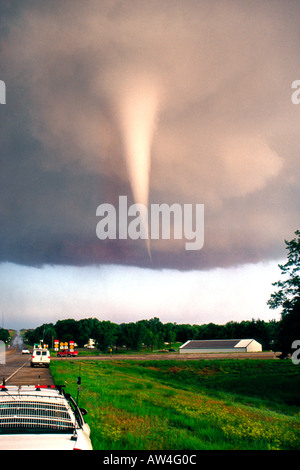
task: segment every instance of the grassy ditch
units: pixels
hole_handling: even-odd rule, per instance
[[[148,361],[98,361],[88,360],[76,361],[68,360],[51,362],[51,371],[56,384],[66,384],[66,390],[76,397],[78,374],[82,377],[79,405],[88,409],[87,421],[91,428],[94,449],[112,449],[131,450],[146,449],[155,450],[252,449],[260,450],[271,449],[300,449],[300,417],[299,408],[300,368],[289,361],[258,360]]]

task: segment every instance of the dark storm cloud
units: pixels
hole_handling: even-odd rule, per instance
[[[294,2],[183,1],[72,1],[1,2],[1,77],[7,85],[7,104],[0,107],[1,129],[0,215],[1,233],[0,260],[30,265],[51,264],[77,265],[111,263],[163,268],[204,269],[216,266],[227,266],[277,257],[283,254],[283,239],[291,237],[299,219],[299,108],[291,103],[291,82],[297,78],[300,6]],[[120,103],[132,83],[156,86],[159,102],[156,127],[151,149],[150,203],[205,203],[205,244],[203,250],[186,252],[183,245],[165,241],[152,242],[152,261],[142,241],[100,241],[96,236],[96,207],[107,201],[117,206],[119,195],[126,195],[133,202],[119,120]]]

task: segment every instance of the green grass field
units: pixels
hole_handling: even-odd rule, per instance
[[[192,450],[241,449],[245,450],[288,449],[300,449],[300,414],[299,410],[300,368],[289,361],[265,360],[157,361],[133,361],[129,360],[111,361],[81,360],[74,361],[70,360],[52,361],[51,370],[55,384],[65,384],[66,391],[77,397],[77,377],[81,375],[82,381],[80,388],[79,406],[87,408],[88,412],[86,419],[91,428],[91,435],[94,449],[119,450]]]

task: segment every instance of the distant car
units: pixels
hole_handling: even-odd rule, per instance
[[[22,354],[30,354],[30,352],[28,348],[23,348],[22,350]]]
[[[76,356],[78,355],[78,351],[72,350],[62,350],[57,353],[57,357],[69,357]]]
[[[74,399],[68,394],[63,393],[62,389],[54,386],[9,386],[1,385],[0,390],[0,450],[92,450],[89,425],[84,421],[83,416],[87,414],[86,410],[78,407]]]
[[[50,354],[49,350],[42,348],[36,348],[38,349],[34,349],[32,354],[31,361],[31,367],[38,366],[42,366],[49,367],[50,361]]]

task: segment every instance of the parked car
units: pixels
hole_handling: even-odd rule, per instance
[[[49,367],[50,361],[50,354],[49,350],[41,348],[37,348],[39,349],[34,349],[32,354],[31,361],[31,367],[38,366],[42,366]]]
[[[76,356],[78,355],[78,351],[72,350],[62,350],[57,353],[57,357],[69,357]]]
[[[62,387],[48,386],[13,386],[1,385],[0,390],[0,450],[92,450],[89,425],[84,420],[83,416],[87,414],[86,410],[78,407],[75,401],[69,394],[64,394]]]
[[[27,348],[23,348],[22,350],[22,354],[30,354],[30,350]]]

